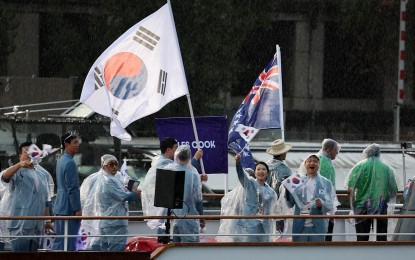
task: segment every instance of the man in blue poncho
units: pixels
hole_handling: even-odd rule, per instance
[[[288,207],[295,207],[294,214],[306,216],[313,215],[324,215],[330,212],[335,212],[337,204],[338,204],[334,187],[328,179],[319,174],[319,169],[320,163],[318,155],[312,154],[307,157],[303,163],[305,172],[303,176],[293,176],[285,180],[283,184],[289,192],[287,200]],[[321,242],[325,240],[325,234],[327,231],[328,221],[327,219],[307,218],[297,218],[293,220],[293,225],[292,230],[293,236],[292,238],[293,242]],[[297,177],[297,183],[295,180]]]
[[[183,202],[183,207],[180,209],[174,209],[173,212],[176,216],[195,215],[203,215],[202,193],[201,188],[202,187],[199,175],[196,169],[189,163],[191,159],[191,151],[189,146],[185,145],[181,145],[176,150],[174,154],[174,162],[167,165],[162,169],[177,171],[185,171],[185,180]],[[179,219],[173,221],[173,242],[199,242],[199,238],[197,235],[199,234],[200,224],[199,219]],[[195,236],[177,236],[177,234],[193,235]]]
[[[170,137],[166,137],[160,142],[160,146],[161,154],[157,156],[153,159],[151,167],[147,173],[143,183],[141,183],[139,188],[142,192],[142,196],[141,198],[142,202],[143,214],[149,216],[163,216],[167,215],[167,209],[158,207],[154,207],[155,184],[156,180],[156,170],[164,168],[168,164],[173,163],[174,155],[178,145],[176,140]],[[165,225],[164,220],[160,219],[152,219],[147,221],[147,225],[152,229],[157,228],[157,234],[165,234]],[[195,168],[199,162],[198,162],[203,155],[203,151],[199,149],[191,160],[191,163]],[[198,206],[199,207],[203,208],[203,204],[201,202]],[[207,175],[201,175],[202,177]]]
[[[19,146],[19,162],[0,173],[2,184],[6,187],[1,201],[0,210],[0,215],[13,216],[40,216],[49,215],[50,198],[49,193],[49,185],[48,180],[50,175],[46,170],[36,163],[34,163],[28,155],[28,150],[31,143],[26,141]],[[44,234],[44,228],[51,228],[50,224],[46,227],[43,220],[15,220],[2,221],[0,227],[6,227],[12,236],[28,236],[32,235],[36,236]],[[39,238],[33,237],[21,237],[17,238],[11,238],[11,251],[21,251],[19,252],[36,251],[39,249]],[[0,229],[0,233],[6,231]]]

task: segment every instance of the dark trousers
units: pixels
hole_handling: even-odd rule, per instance
[[[332,241],[332,237],[334,226],[334,219],[329,219],[328,224],[328,229],[327,234],[329,234],[331,235],[327,235],[325,238],[325,241]]]
[[[373,224],[373,219],[366,219],[356,224],[355,229],[356,227],[356,233],[359,234],[367,234],[365,235],[357,235],[357,241],[368,241],[369,239],[369,235],[371,227]],[[388,220],[386,219],[377,219],[377,228],[376,232],[379,233],[387,233]],[[387,236],[385,235],[377,235],[376,240],[377,241],[387,241]]]
[[[78,235],[79,233],[80,223],[82,223],[78,220],[72,220],[68,221],[68,235]],[[55,231],[57,235],[64,235],[64,220],[56,220],[55,223]],[[72,238],[68,238],[68,244],[67,251],[77,251],[77,244],[78,238],[76,237],[70,237]],[[64,250],[64,238],[55,238],[54,244],[53,246],[53,250]]]
[[[36,252],[39,248],[39,238],[32,237],[28,237],[26,238],[19,238],[11,240],[11,251],[16,252]],[[21,235],[23,236],[38,235],[38,231],[34,229],[23,229],[19,230],[11,229],[10,231],[10,235]]]

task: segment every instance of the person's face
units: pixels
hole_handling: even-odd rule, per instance
[[[177,144],[173,144],[175,145],[171,148],[167,148],[166,153],[165,151],[165,156],[170,159],[173,160],[174,158],[174,154],[178,146]]]
[[[277,157],[281,160],[285,160],[286,158],[287,153],[284,153],[280,155]]]
[[[339,152],[338,146],[337,145],[332,148],[327,149],[327,151],[326,151],[328,156],[333,160],[334,160]]]
[[[268,176],[268,172],[266,167],[262,164],[258,164],[255,169],[255,178],[259,181],[264,181],[266,180]]]
[[[20,161],[30,161],[30,156],[29,158],[28,152],[29,146],[24,146],[26,147],[22,147],[22,151],[20,155],[19,156]]]
[[[106,171],[106,172],[111,174],[114,175],[117,173],[118,169],[118,162],[115,160],[111,160],[109,161],[108,161],[106,165],[103,166],[104,171]]]
[[[319,167],[319,160],[313,156],[312,156],[305,161],[305,165],[307,173],[307,175],[316,175],[318,171]]]
[[[76,154],[79,150],[79,142],[78,138],[74,138],[69,142],[71,143],[65,143],[66,147],[65,146],[65,151],[66,151],[71,154],[73,155]]]

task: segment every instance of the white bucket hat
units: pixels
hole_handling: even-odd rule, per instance
[[[280,155],[288,152],[292,147],[292,145],[291,144],[283,143],[285,142],[280,139],[276,139],[278,140],[273,141],[270,148],[267,149],[266,152],[271,155]]]

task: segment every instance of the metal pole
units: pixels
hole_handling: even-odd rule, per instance
[[[64,251],[68,251],[68,228],[69,230],[68,225],[68,220],[66,220],[68,219],[64,220]]]
[[[400,138],[400,105],[398,104],[397,103],[394,107],[394,118],[393,116],[394,122],[394,138],[393,138],[395,142],[399,142]]]
[[[396,114],[394,122],[395,126],[394,130],[394,140],[399,143],[399,134],[400,128],[399,130],[400,120],[400,107],[404,101],[404,89],[405,67],[405,59],[406,55],[405,50],[406,28],[406,21],[407,17],[406,10],[406,0],[400,0],[400,14],[399,41],[398,69],[397,96]]]
[[[406,169],[405,162],[405,148],[401,145],[402,154],[403,164],[403,185],[404,189],[406,185],[406,171],[405,167]]]
[[[282,73],[281,54],[279,45],[276,45],[277,58],[278,62],[278,68],[279,72],[278,74],[279,80],[279,84],[280,90],[279,88],[280,110],[280,120],[281,138],[284,142],[285,140],[285,133],[284,120],[284,116],[283,107],[284,109],[283,102],[283,97],[282,78]]]

